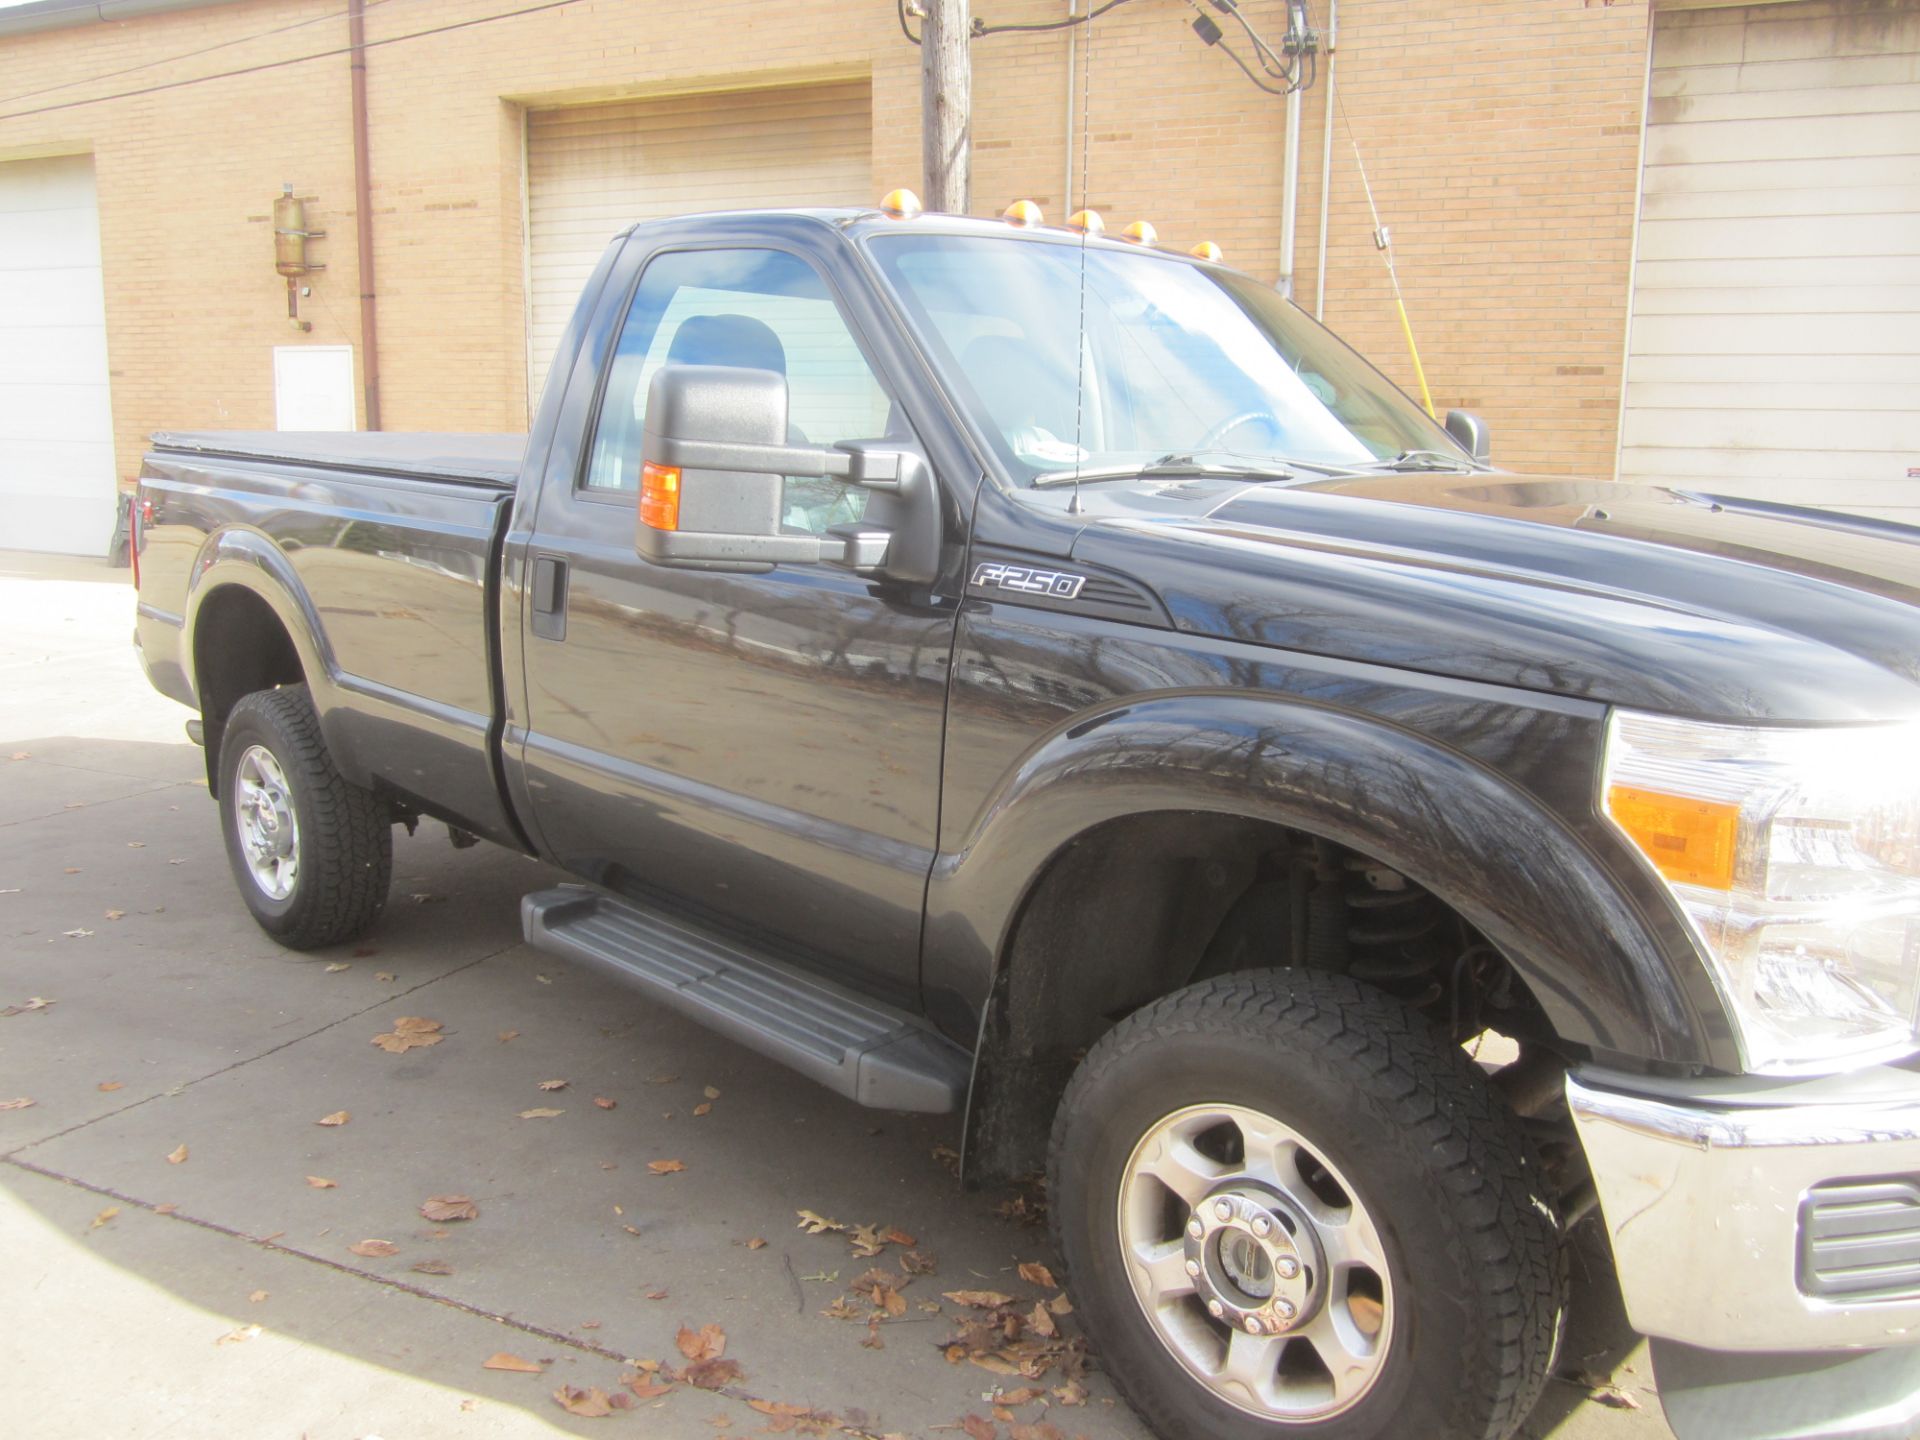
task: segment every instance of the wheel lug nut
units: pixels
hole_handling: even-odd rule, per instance
[[[1233,1207],[1229,1201],[1221,1199],[1214,1205],[1214,1212],[1217,1218],[1222,1221],[1231,1220],[1233,1213]]]
[[[1204,1225],[1201,1219],[1195,1217],[1190,1220],[1187,1230],[1190,1236],[1197,1239],[1202,1237],[1204,1233]]]
[[[1257,1317],[1249,1315],[1244,1322],[1244,1328],[1248,1334],[1260,1335],[1262,1328]]]
[[[1293,1279],[1299,1274],[1300,1266],[1297,1260],[1290,1256],[1279,1258],[1275,1263],[1275,1271],[1282,1279]]]
[[[1208,1309],[1210,1314],[1217,1318],[1223,1315],[1224,1307],[1221,1301],[1217,1299],[1213,1299],[1208,1302]]]
[[[1251,1227],[1255,1235],[1263,1237],[1269,1234],[1272,1228],[1272,1222],[1268,1217],[1261,1215],[1254,1218],[1251,1223]]]
[[[1282,1299],[1276,1302],[1274,1307],[1277,1314],[1284,1320],[1290,1321],[1295,1318],[1297,1312],[1295,1306],[1289,1301]]]
[[[1193,1259],[1188,1259],[1185,1263],[1185,1270],[1188,1275],[1197,1277],[1200,1272],[1201,1267],[1198,1261]]]

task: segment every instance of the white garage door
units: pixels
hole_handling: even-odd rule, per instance
[[[636,221],[701,211],[767,207],[871,204],[871,86],[862,82],[684,96],[530,112],[528,119],[529,296],[529,405],[535,408],[556,345],[585,281],[613,235]]]
[[[1920,523],[1920,3],[1879,0],[1798,0],[1794,3],[1657,11],[1620,467],[1621,475],[1745,497],[1829,506]]]
[[[79,554],[105,554],[114,528],[115,478],[97,209],[91,157],[72,156],[0,163],[0,546]]]

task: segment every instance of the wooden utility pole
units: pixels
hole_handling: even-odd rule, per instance
[[[924,0],[925,16],[922,27],[923,145],[923,172],[924,203],[927,210],[958,214],[967,212],[970,196],[970,123],[971,113],[970,21],[968,0]]]

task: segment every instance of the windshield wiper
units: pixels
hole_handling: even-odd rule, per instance
[[[1077,475],[1072,469],[1055,471],[1035,479],[1032,483],[1037,488],[1060,486],[1082,481],[1124,478],[1217,478],[1283,481],[1298,479],[1297,468],[1302,462],[1287,460],[1260,460],[1229,458],[1218,461],[1202,460],[1196,452],[1169,452],[1152,460],[1123,465],[1105,465],[1080,470]],[[1318,469],[1322,467],[1307,463],[1305,468]]]

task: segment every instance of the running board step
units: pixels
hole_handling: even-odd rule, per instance
[[[759,1053],[783,1063],[865,1106],[902,1111],[949,1114],[962,1108],[972,1065],[967,1053],[909,1013],[859,995],[790,964],[748,951],[735,942],[578,886],[563,886],[525,896],[521,906],[525,936],[531,946],[591,965]]]

